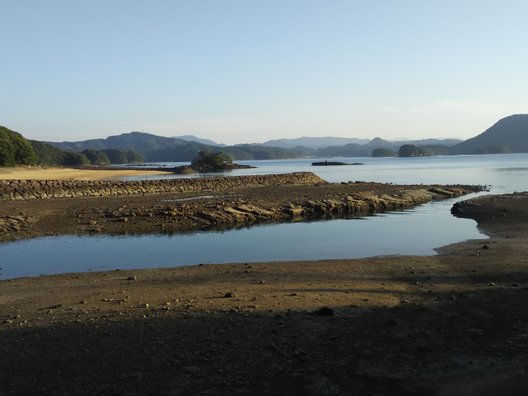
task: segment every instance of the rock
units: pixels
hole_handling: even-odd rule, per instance
[[[314,312],[315,315],[324,316],[334,316],[335,312],[334,310],[330,308],[325,306],[326,307],[322,307]]]
[[[126,279],[129,281],[132,281],[137,280],[137,277],[135,276],[130,276]]]
[[[233,298],[237,296],[235,294],[231,292],[228,292],[224,294],[224,298]]]

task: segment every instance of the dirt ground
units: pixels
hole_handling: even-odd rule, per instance
[[[163,174],[167,174],[167,172],[147,170],[121,170],[99,170],[52,167],[18,167],[14,167],[0,168],[0,178],[7,180],[94,180],[111,180],[129,176],[135,176],[148,177]]]
[[[169,269],[72,274],[0,281],[0,394],[107,395],[521,395],[528,394],[528,273],[527,244],[528,194],[479,198],[455,208],[457,215],[476,219],[490,238],[445,247],[437,257],[401,256],[352,260],[192,266]]]

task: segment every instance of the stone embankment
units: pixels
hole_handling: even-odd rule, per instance
[[[142,181],[85,181],[27,180],[0,180],[0,200],[20,200],[81,197],[100,197],[155,194],[166,193],[189,193],[210,191],[219,192],[239,187],[291,185],[309,185],[326,184],[327,182],[310,172],[299,172],[286,174],[195,178]]]

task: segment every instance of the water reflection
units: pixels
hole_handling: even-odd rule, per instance
[[[347,219],[242,227],[236,230],[207,232],[195,232],[183,234],[80,236],[69,236],[42,238],[14,242],[0,245],[0,255],[3,259],[2,279],[43,274],[98,270],[164,267],[214,263],[355,258],[380,255],[427,255],[434,254],[437,247],[467,239],[484,237],[477,231],[474,221],[452,217],[449,212],[454,200],[448,200],[424,205],[412,210],[378,215],[366,218]]]

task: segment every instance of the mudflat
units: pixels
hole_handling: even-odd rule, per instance
[[[527,244],[528,194],[480,197],[458,205],[453,210],[460,216],[474,218],[490,237],[444,247],[438,256],[400,256],[352,260],[192,266],[170,269],[84,273],[0,281],[0,394],[85,394],[142,395],[146,394],[203,395],[253,394],[346,395],[394,394],[417,395],[470,395],[527,394],[528,330],[528,293]]]

